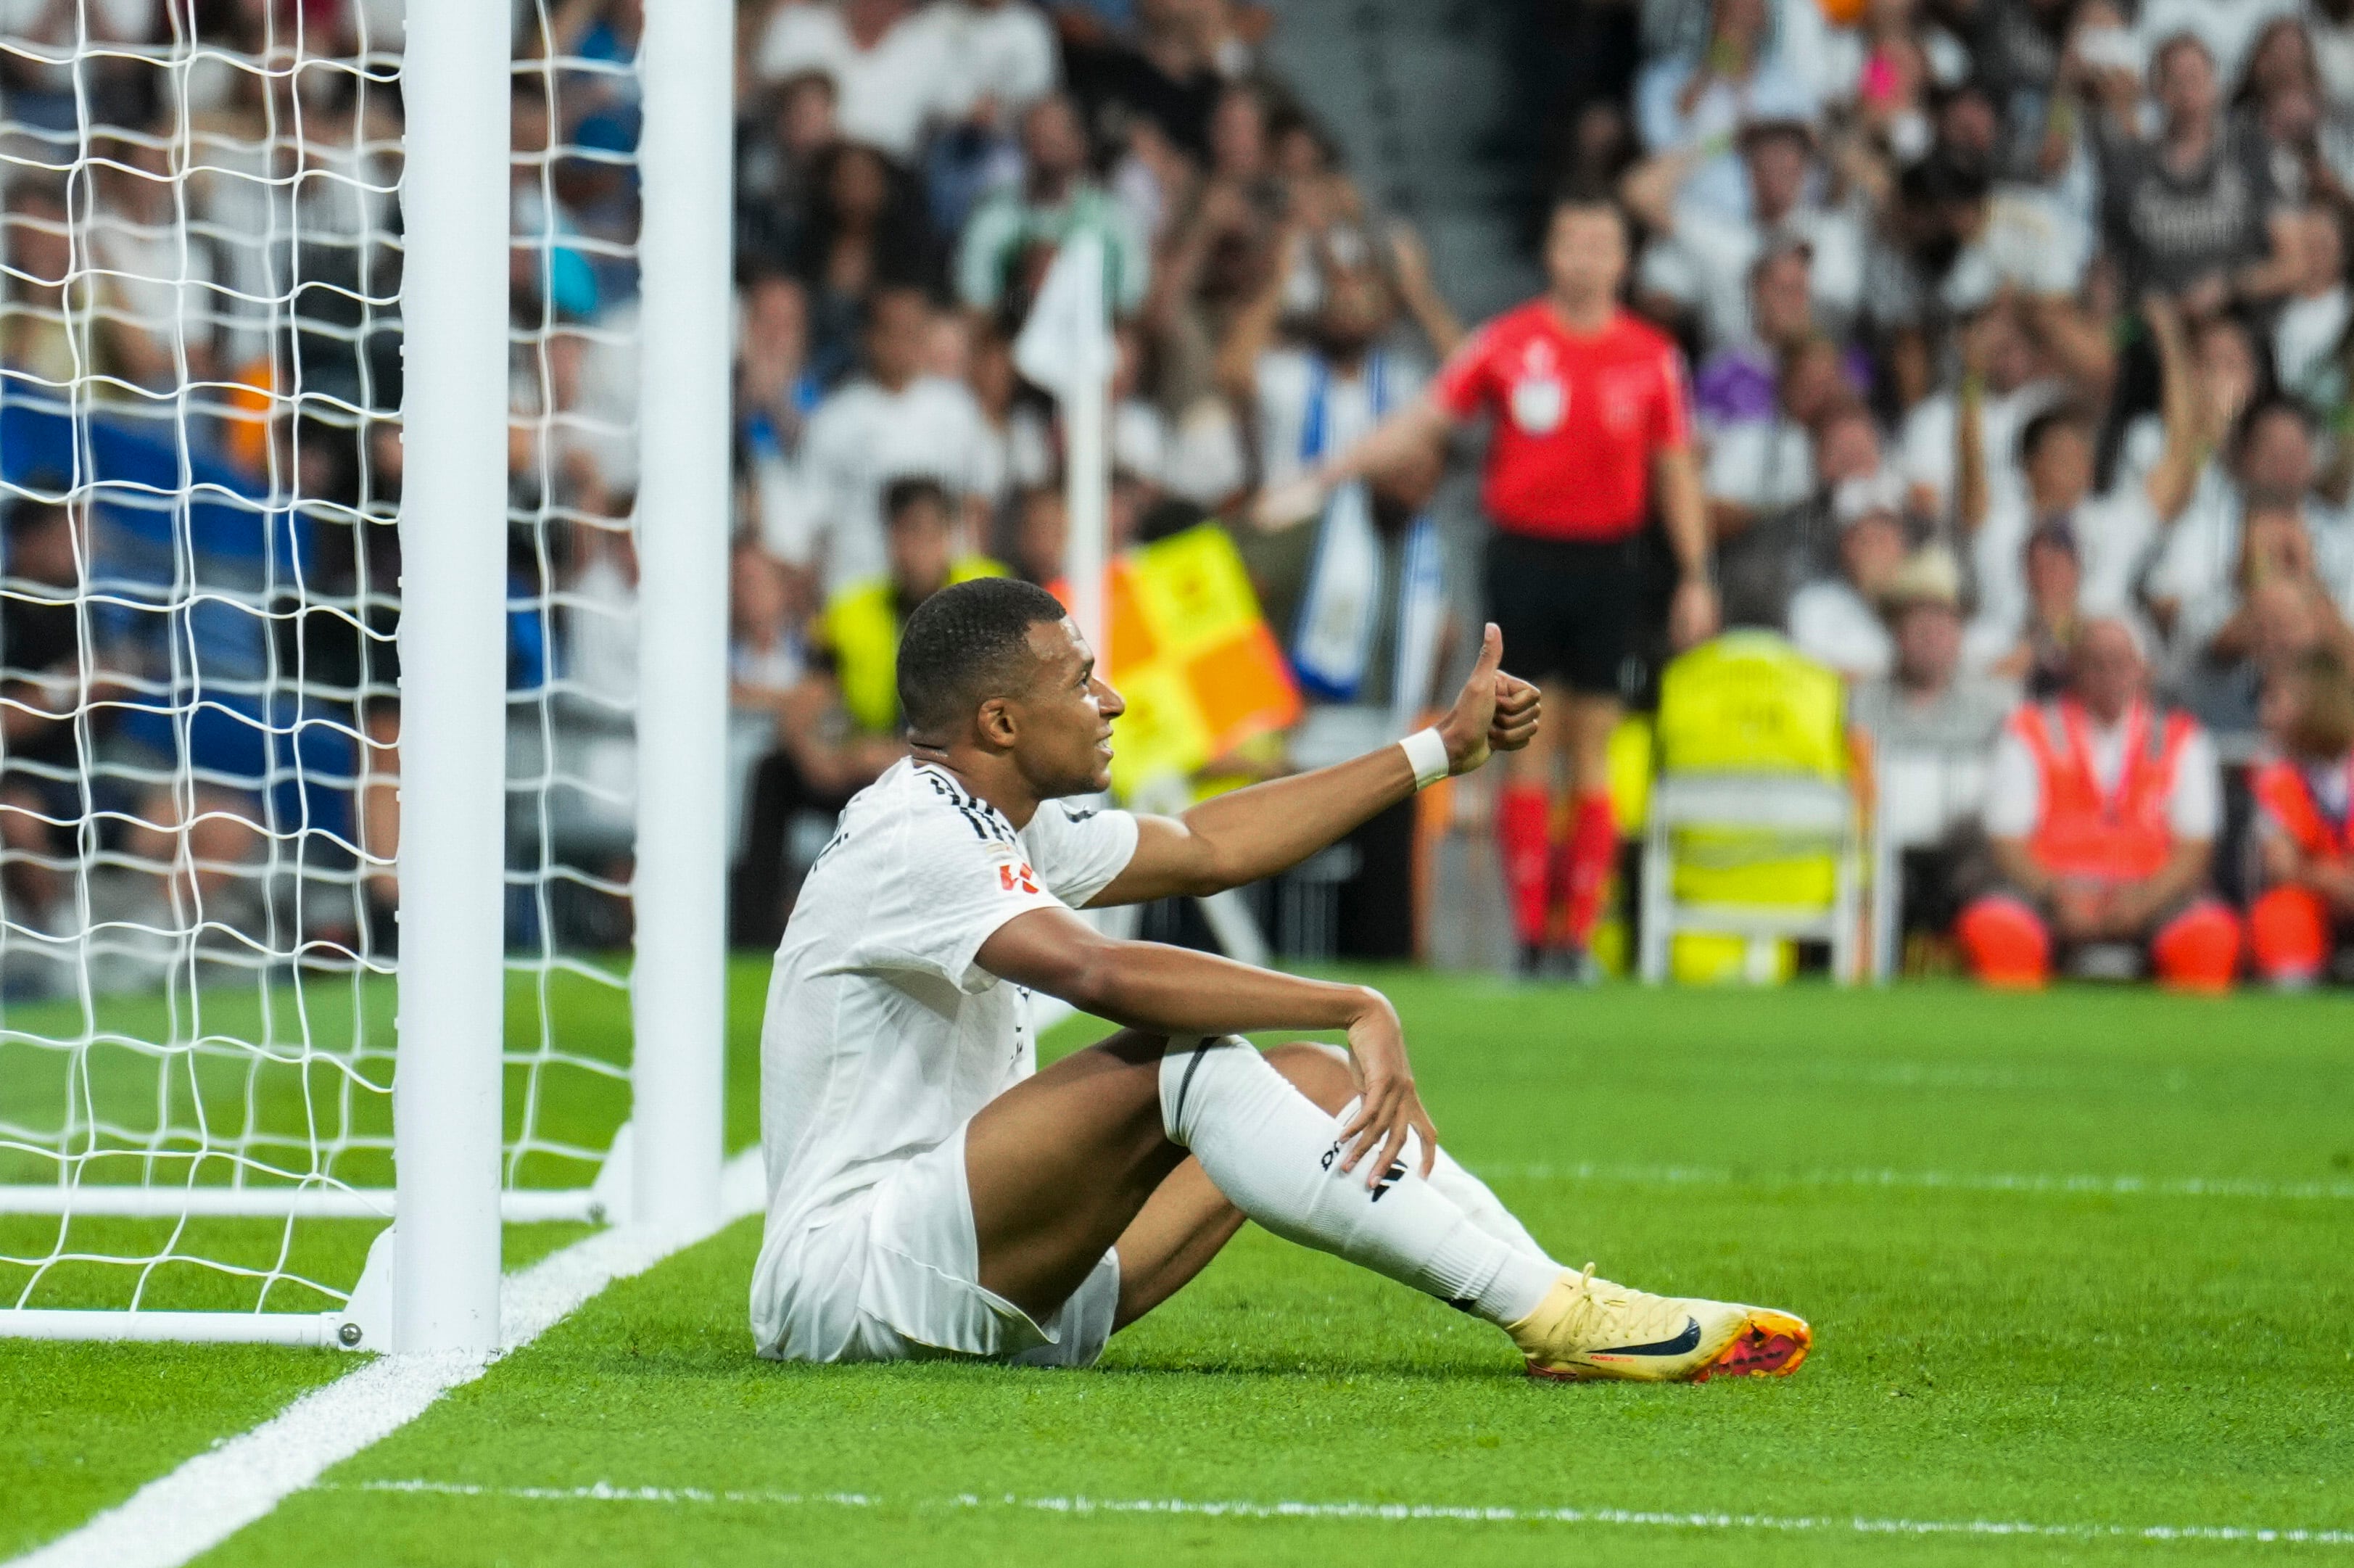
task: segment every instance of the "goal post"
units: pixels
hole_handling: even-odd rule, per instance
[[[393,1081],[396,1186],[393,1348],[490,1351],[497,1344],[502,1057],[504,1040],[505,693],[489,673],[505,669],[510,95],[508,9],[473,0],[408,0],[404,68],[403,489],[398,524],[401,555],[398,1055]]]
[[[632,979],[634,1146],[632,1221],[681,1232],[709,1224],[719,1214],[725,1035],[726,757],[729,491],[733,9],[725,0],[667,0],[646,7],[642,47],[644,201],[641,250],[642,364],[640,599],[643,622],[663,633],[641,639],[638,788],[636,895],[637,959]]]
[[[114,37],[101,0],[70,0],[0,24],[0,48],[33,90],[0,101],[0,626],[55,623],[48,643],[12,631],[0,672],[0,1336],[246,1341],[481,1351],[497,1344],[501,1224],[600,1219],[694,1233],[718,1218],[723,1120],[732,60],[726,0],[649,5],[642,37],[581,36],[555,0],[512,8],[452,0],[363,1],[213,14],[169,0],[151,37]]]

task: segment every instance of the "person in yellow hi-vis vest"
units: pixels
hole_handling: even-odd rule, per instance
[[[901,726],[896,683],[896,656],[901,631],[908,613],[944,587],[979,577],[1008,575],[1006,567],[985,556],[956,553],[954,514],[943,485],[928,477],[906,477],[888,483],[884,495],[887,574],[853,582],[832,595],[821,614],[813,640],[813,657],[821,665],[830,662],[851,723],[870,735],[897,737]]]
[[[772,948],[781,932],[793,888],[794,822],[808,816],[829,822],[849,799],[906,753],[896,687],[896,660],[902,629],[913,609],[949,584],[1007,574],[1004,566],[983,556],[958,553],[955,514],[944,486],[929,477],[905,477],[888,483],[883,492],[887,570],[882,575],[848,583],[831,597],[811,625],[807,658],[810,683],[833,690],[814,705],[823,710],[813,735],[801,736],[798,745],[780,745],[759,762],[749,788],[743,855],[736,871],[731,939],[738,947]]]

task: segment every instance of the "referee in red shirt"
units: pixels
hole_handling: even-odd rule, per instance
[[[1430,458],[1454,425],[1492,415],[1482,503],[1494,527],[1487,553],[1486,601],[1515,669],[1543,687],[1546,711],[1568,716],[1511,758],[1496,812],[1500,846],[1524,966],[1538,968],[1548,952],[1566,952],[1581,966],[1615,858],[1617,837],[1608,799],[1607,739],[1620,716],[1626,667],[1639,647],[1645,591],[1640,540],[1656,503],[1681,575],[1670,609],[1670,641],[1680,648],[1714,634],[1719,609],[1711,577],[1702,488],[1691,447],[1685,370],[1672,341],[1618,306],[1630,246],[1625,217],[1607,197],[1572,196],[1555,207],[1544,247],[1547,294],[1489,322],[1457,350],[1421,398],[1328,462],[1313,481],[1319,496],[1349,479],[1384,476]],[[1553,792],[1565,729],[1573,806],[1556,833]],[[1268,513],[1304,510],[1305,493],[1267,498]]]

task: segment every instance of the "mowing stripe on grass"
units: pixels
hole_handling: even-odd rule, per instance
[[[1863,1188],[1938,1190],[2067,1196],[2136,1196],[2335,1202],[2354,1201],[2354,1181],[2278,1182],[2254,1179],[1911,1171],[1884,1169],[1784,1172],[1744,1172],[1723,1168],[1659,1165],[1539,1164],[1479,1164],[1477,1171],[1484,1180],[1579,1181],[1669,1185],[1734,1185],[1767,1189],[1859,1187]]]
[[[2133,1539],[2158,1542],[2220,1542],[2354,1546],[2354,1530],[2288,1527],[2056,1523],[1993,1520],[1940,1520],[1618,1510],[1392,1503],[1215,1500],[966,1494],[900,1500],[856,1492],[717,1491],[689,1488],[592,1486],[574,1488],[499,1487],[411,1479],[323,1486],[315,1489],[537,1501],[627,1502],[872,1509],[902,1506],[923,1510],[1007,1509],[1067,1515],[1157,1515],[1251,1520],[1310,1520],[1583,1524],[1668,1529],[1929,1536],[2030,1537],[2082,1540]]]
[[[449,1390],[481,1377],[492,1361],[531,1342],[610,1283],[641,1273],[710,1232],[684,1235],[620,1227],[588,1236],[502,1282],[500,1349],[489,1357],[461,1352],[385,1355],[298,1399],[269,1421],[187,1461],[63,1537],[15,1560],[7,1568],[175,1568],[271,1512],[284,1497],[312,1485],[322,1473],[412,1421]],[[729,1161],[722,1181],[722,1224],[758,1210],[763,1198],[759,1151],[755,1148]]]

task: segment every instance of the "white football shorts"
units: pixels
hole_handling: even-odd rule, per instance
[[[899,1165],[879,1183],[822,1215],[780,1249],[769,1284],[782,1306],[782,1336],[762,1352],[781,1359],[847,1362],[962,1358],[1036,1366],[1085,1367],[1097,1360],[1113,1329],[1120,1283],[1117,1253],[1108,1250],[1075,1293],[1044,1324],[978,1283],[978,1247],[966,1173],[963,1130]]]

